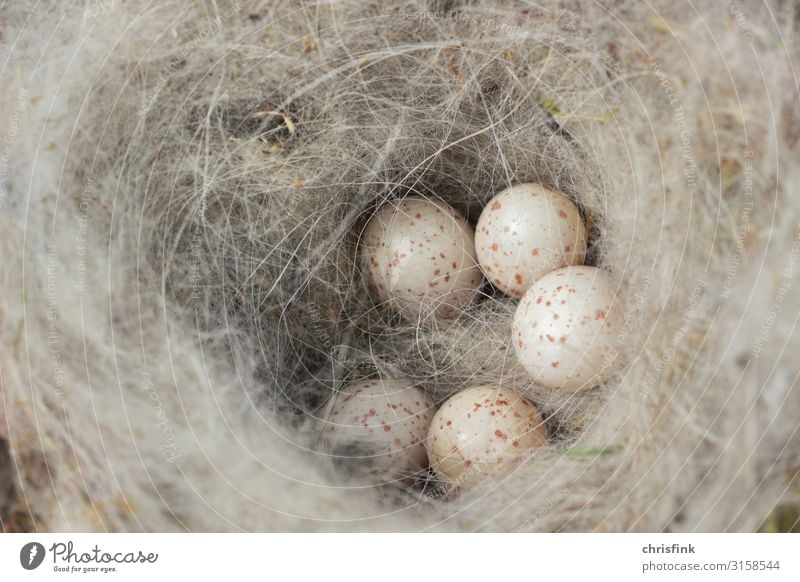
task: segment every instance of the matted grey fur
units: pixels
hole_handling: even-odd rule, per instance
[[[800,466],[798,351],[800,220],[800,115],[798,81],[798,4],[790,1],[689,2],[459,1],[186,2],[182,0],[43,2],[17,1],[0,5],[0,222],[2,262],[0,308],[2,406],[13,467],[14,499],[2,516],[7,529],[145,531],[290,530],[749,531],[757,528],[794,479]],[[355,252],[365,220],[383,200],[413,194],[442,198],[475,220],[485,202],[503,187],[530,180],[567,192],[591,223],[590,261],[618,279],[628,318],[616,345],[628,364],[611,381],[589,392],[567,395],[532,384],[515,359],[508,340],[515,302],[485,287],[482,299],[453,321],[404,322],[369,298]],[[502,381],[525,392],[546,414],[552,441],[513,474],[459,495],[421,477],[414,489],[397,484],[368,488],[318,445],[317,416],[341,383],[373,375],[409,378],[439,401],[466,386]]]

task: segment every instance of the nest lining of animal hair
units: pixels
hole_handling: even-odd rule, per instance
[[[798,464],[795,373],[785,347],[795,342],[790,316],[800,304],[785,293],[765,340],[758,337],[775,293],[772,281],[785,275],[798,227],[779,205],[795,209],[798,112],[789,56],[797,56],[795,5],[774,1],[775,21],[763,6],[749,7],[747,36],[725,8],[621,1],[609,8],[588,2],[475,2],[185,3],[170,0],[156,4],[110,2],[82,8],[5,6],[2,131],[13,136],[3,198],[2,391],[17,492],[2,517],[9,528],[48,530],[497,530],[510,531],[747,530],[756,528],[790,485]],[[497,191],[520,182],[538,182],[568,194],[591,226],[587,263],[609,271],[622,285],[627,320],[617,346],[627,365],[610,381],[591,391],[569,395],[534,384],[518,364],[509,345],[515,301],[485,285],[478,301],[450,321],[407,321],[370,298],[357,255],[359,235],[371,213],[384,202],[413,194],[443,200],[474,220]],[[366,486],[351,466],[319,449],[318,420],[331,396],[347,382],[378,376],[407,378],[439,402],[465,387],[501,382],[526,394],[545,415],[551,441],[513,474],[457,495],[424,473],[412,485]]]

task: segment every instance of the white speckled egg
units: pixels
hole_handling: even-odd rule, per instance
[[[484,279],[476,260],[473,229],[457,211],[443,202],[417,197],[408,197],[402,200],[390,202],[381,207],[369,221],[364,232],[361,244],[361,259],[368,276],[370,291],[378,300],[389,302],[393,307],[412,320],[431,313],[437,316],[451,317],[474,300]]]
[[[428,428],[436,408],[423,392],[404,381],[375,379],[354,383],[342,389],[328,408],[322,420],[322,435],[326,451],[335,456],[338,464],[346,468],[350,473],[370,480],[374,484],[409,478],[416,472],[427,468],[428,460],[424,442]]]
[[[519,393],[509,389],[492,386],[481,386],[467,389],[453,396],[444,403],[434,417],[429,429],[427,443],[431,464],[441,479],[457,487],[469,487],[489,477],[511,470],[547,440],[547,431],[543,420],[535,406]]]
[[[556,270],[534,283],[519,303],[513,320],[512,331],[513,343],[519,362],[537,382],[549,387],[572,391],[591,388],[607,379],[619,366],[615,344],[623,340],[624,314],[617,296],[618,285],[608,274],[596,268],[585,266],[577,266]]]
[[[585,256],[587,237],[585,225],[575,205],[562,193],[548,189],[538,184],[527,183],[513,186],[496,195],[483,210],[477,223],[475,241],[479,264],[490,281],[507,295],[520,298],[535,281],[552,271],[565,266],[582,264]]]

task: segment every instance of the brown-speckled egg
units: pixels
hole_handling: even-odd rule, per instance
[[[374,483],[382,483],[409,478],[429,465],[424,442],[428,428],[435,411],[435,406],[422,391],[405,381],[373,379],[351,384],[343,388],[329,406],[322,421],[323,442],[327,451],[336,457],[337,463],[349,470],[351,474],[367,478]]]
[[[526,293],[520,302],[514,316],[512,328],[512,339],[519,362],[537,382],[549,387],[572,391],[590,388],[606,380],[619,367],[617,342],[621,341],[624,324],[624,313],[617,296],[618,285],[608,274],[596,268],[585,266],[577,266],[556,270],[536,282]]]
[[[390,304],[407,317],[414,320],[428,314],[450,318],[474,300],[484,279],[476,260],[473,229],[462,215],[443,202],[417,197],[408,197],[383,205],[370,219],[365,229],[361,244],[361,259],[368,276],[370,290],[375,297]]]
[[[490,281],[507,295],[520,298],[535,281],[552,271],[565,266],[582,264],[585,256],[587,237],[585,225],[575,205],[562,193],[548,189],[538,184],[526,183],[513,186],[496,195],[483,210],[477,223],[475,241],[479,264]]]
[[[432,467],[441,479],[460,488],[471,486],[487,478],[512,469],[546,441],[548,436],[544,422],[536,407],[522,395],[512,390],[495,386],[481,386],[467,389],[453,396],[444,403],[434,417],[429,428],[427,443]]]

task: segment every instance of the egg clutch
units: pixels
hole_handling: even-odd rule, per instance
[[[623,328],[623,311],[617,299],[618,285],[605,271],[584,265],[588,232],[577,206],[565,195],[538,184],[517,184],[495,195],[482,210],[474,230],[465,217],[444,202],[421,197],[408,197],[383,204],[368,221],[358,251],[372,297],[409,321],[424,325],[428,318],[451,319],[478,300],[487,279],[500,292],[519,300],[513,319],[511,336],[516,357],[535,383],[569,393],[589,389],[607,380],[619,368],[613,343]],[[366,466],[380,482],[408,481],[430,466],[441,481],[461,490],[511,470],[547,441],[548,433],[538,409],[523,395],[502,385],[501,378],[496,384],[469,387],[447,399],[438,409],[422,390],[402,379],[372,379],[345,386],[331,401],[321,423],[322,442],[331,453]]]

